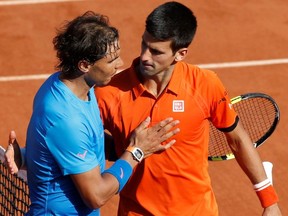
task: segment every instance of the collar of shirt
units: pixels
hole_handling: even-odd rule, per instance
[[[183,68],[184,66],[182,62],[177,62],[174,69],[171,79],[167,87],[164,91],[173,93],[177,95],[180,90],[182,84],[183,78],[184,80]],[[133,94],[134,94],[136,98],[142,95],[146,90],[142,83],[139,80],[136,73],[136,67],[139,63],[139,58],[138,58],[134,60],[132,65],[129,69],[129,72],[131,76],[131,82],[136,84],[133,87]]]

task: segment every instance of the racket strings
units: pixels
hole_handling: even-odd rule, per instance
[[[257,143],[266,133],[270,129],[274,122],[275,116],[276,115],[275,108],[271,102],[267,99],[258,97],[260,98],[252,98],[248,100],[244,100],[240,103],[234,105],[234,107],[238,114],[245,130],[246,130],[253,142],[253,143]]]
[[[210,123],[209,142],[208,155],[213,157],[225,155],[228,153],[232,152],[231,151],[231,150],[227,143],[226,145],[226,140],[225,135],[216,128],[215,128],[211,122]]]
[[[277,111],[272,101],[264,97],[257,97],[251,98],[245,100],[241,100],[240,102],[233,104],[233,106],[237,113],[244,128],[247,132],[254,143],[260,144],[261,139],[263,139],[267,133],[273,126],[277,113]],[[230,148],[227,142],[225,135],[216,128],[215,128],[210,121],[210,140],[208,151],[209,157],[225,157],[232,153]]]

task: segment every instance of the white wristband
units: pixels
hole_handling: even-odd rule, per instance
[[[265,180],[261,182],[254,185],[254,189],[255,191],[259,191],[264,189],[271,185],[272,185],[269,179],[265,179]]]

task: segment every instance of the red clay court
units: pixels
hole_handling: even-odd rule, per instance
[[[263,1],[222,1],[218,0],[200,1],[179,0],[190,7],[198,18],[198,29],[195,39],[190,48],[189,56],[186,61],[216,71],[226,86],[231,97],[244,93],[253,92],[261,92],[272,96],[278,104],[281,112],[280,123],[274,133],[263,146],[258,149],[262,159],[274,163],[273,183],[278,193],[280,200],[279,204],[283,214],[288,216],[288,162],[287,158],[288,152],[287,146],[288,142],[288,102],[287,97],[288,87],[287,83],[288,79],[288,18],[286,14],[288,10],[288,4],[285,0]],[[64,20],[69,20],[83,13],[89,9],[109,16],[111,23],[119,29],[122,49],[122,56],[125,63],[124,67],[128,67],[134,58],[140,54],[140,44],[146,16],[157,6],[166,1],[156,0],[151,1],[135,0],[60,1],[12,0],[8,1],[0,0],[0,96],[1,100],[0,119],[1,123],[0,132],[0,144],[6,148],[9,130],[14,129],[18,135],[18,141],[24,145],[27,125],[30,117],[33,97],[47,75],[53,73],[56,62],[55,54],[53,50],[52,41],[56,28],[60,26]],[[261,215],[262,209],[250,182],[238,166],[235,160],[220,162],[210,162],[210,171],[216,197],[218,201],[221,216],[248,216]],[[118,197],[116,195],[102,210],[102,216],[112,216],[116,215]]]

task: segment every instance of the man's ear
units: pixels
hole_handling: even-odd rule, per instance
[[[186,56],[188,52],[188,48],[182,48],[178,50],[175,55],[175,61],[180,61],[184,60],[184,59]]]
[[[89,71],[90,65],[86,60],[81,60],[78,62],[78,66],[79,70],[83,72],[83,73],[87,73]]]

